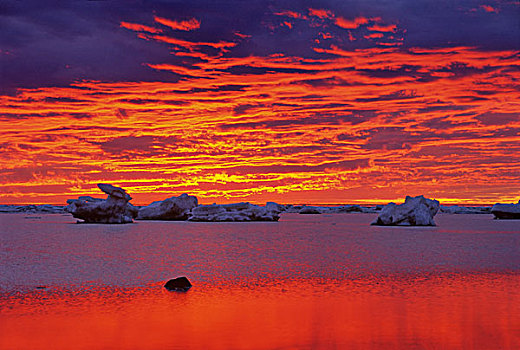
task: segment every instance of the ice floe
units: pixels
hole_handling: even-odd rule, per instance
[[[411,226],[435,226],[434,217],[437,213],[439,209],[439,202],[436,200],[429,199],[422,196],[413,197],[407,196],[404,203],[400,205],[394,203],[390,203],[383,208],[379,214],[378,218],[371,225],[388,225]]]
[[[98,184],[99,188],[108,195],[107,200],[102,200],[86,196],[75,199],[67,200],[68,205],[65,209],[76,218],[83,220],[86,223],[94,223],[117,224],[131,223],[138,213],[138,209],[129,203],[132,198],[128,195],[124,189],[108,184]]]
[[[379,210],[375,207],[369,207],[357,205],[327,206],[319,206],[297,205],[285,205],[285,212],[289,213],[312,214],[325,214],[348,213],[375,213]]]
[[[455,214],[487,214],[491,213],[491,207],[467,207],[454,205],[450,206],[447,206],[441,205],[439,211],[440,213]]]
[[[188,221],[209,221],[213,222],[228,221],[278,221],[280,216],[281,210],[283,206],[272,202],[266,204],[266,206],[260,206],[248,203],[249,202],[243,202],[239,203],[227,204],[219,205],[215,204],[209,205],[202,205],[192,208]]]
[[[189,195],[185,193],[177,197],[173,197],[160,201],[154,202],[147,206],[140,208],[137,217],[138,220],[188,220],[190,210],[198,205],[197,197]]]
[[[45,204],[43,205],[0,205],[0,213],[37,213],[52,214],[65,213],[65,206],[58,206]]]
[[[498,203],[494,205],[491,209],[491,213],[498,219],[520,219],[520,201],[516,204],[506,204]]]

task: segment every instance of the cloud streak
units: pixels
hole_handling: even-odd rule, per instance
[[[194,18],[187,20],[178,21],[172,20],[165,18],[154,16],[154,19],[156,22],[168,27],[174,30],[188,31],[195,30],[199,28],[200,28],[200,21]]]

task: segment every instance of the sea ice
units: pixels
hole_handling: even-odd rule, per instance
[[[516,204],[506,204],[498,203],[494,205],[491,209],[491,213],[498,219],[520,219],[520,201]]]
[[[312,206],[304,206],[303,208],[299,210],[299,214],[321,214],[324,212],[323,208],[316,207]]]
[[[374,207],[366,207],[358,205],[353,205],[331,206],[332,207],[324,206],[310,206],[304,205],[300,206],[288,205],[284,211],[289,213],[312,214],[327,214],[350,213],[375,213],[379,210]]]
[[[51,214],[62,213],[64,212],[64,206],[58,206],[46,204],[41,205],[0,205],[0,212],[9,213],[47,213]]]
[[[489,207],[467,207],[454,205],[452,206],[445,206],[441,205],[439,210],[441,213],[454,214],[489,214],[491,208]]]
[[[239,203],[220,205],[215,204],[211,205],[201,205],[196,207],[191,210],[191,214],[188,220],[193,221],[278,221],[283,207],[277,203],[269,202],[264,207],[244,202]]]
[[[188,219],[189,213],[190,210],[198,205],[197,197],[189,195],[185,193],[177,197],[173,197],[160,201],[156,201],[145,207],[140,208],[137,217],[138,220],[184,220]]]
[[[439,209],[439,201],[429,199],[422,196],[413,197],[407,196],[404,203],[400,205],[396,205],[395,203],[390,203],[382,209],[377,219],[371,225],[388,225],[411,226],[434,226],[436,225],[433,219]]]
[[[87,196],[74,199],[67,200],[68,205],[65,210],[69,212],[76,218],[82,219],[86,223],[97,223],[116,224],[131,223],[138,213],[138,209],[129,203],[132,198],[128,195],[124,189],[108,184],[98,184],[99,189],[108,194],[107,200],[101,200]]]

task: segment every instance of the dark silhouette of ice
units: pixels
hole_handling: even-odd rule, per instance
[[[520,201],[516,204],[506,204],[498,203],[494,205],[491,209],[491,213],[498,219],[520,219]]]

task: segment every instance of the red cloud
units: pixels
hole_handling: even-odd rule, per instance
[[[396,25],[385,25],[387,26],[375,24],[373,26],[369,27],[368,26],[368,30],[374,31],[385,32],[395,32],[395,31],[397,27]]]
[[[368,23],[368,19],[364,17],[358,17],[353,20],[353,21],[345,19],[346,18],[341,17],[337,17],[335,20],[335,24],[342,28],[349,29],[355,29],[362,25],[366,24]]]
[[[333,18],[334,16],[334,15],[331,11],[323,9],[316,9],[310,8],[308,9],[309,13],[309,16],[313,16],[321,18]]]
[[[201,46],[207,46],[212,47],[218,49],[223,49],[236,46],[237,44],[233,42],[224,42],[222,41],[217,43],[211,42],[194,42],[178,39],[171,37],[165,36],[155,35],[150,37],[153,39],[171,44],[176,45],[187,48],[193,48]]]
[[[184,21],[177,21],[171,20],[164,18],[155,16],[154,19],[157,22],[161,24],[169,27],[175,30],[180,30],[187,31],[194,30],[200,28],[200,21],[194,18]]]
[[[297,19],[307,19],[307,17],[306,16],[296,12],[292,11],[281,11],[273,14],[280,16],[285,16]]]
[[[498,9],[496,9],[489,5],[481,5],[480,8],[481,8],[487,12],[494,12],[498,13]]]
[[[135,31],[143,31],[151,33],[160,33],[163,31],[162,30],[152,27],[144,25],[126,22],[121,22],[120,25],[121,27]]]
[[[248,38],[252,37],[251,36],[251,35],[244,34],[237,31],[238,32],[234,32],[235,35],[243,39]]]
[[[363,38],[369,39],[382,38],[384,35],[381,33],[372,33],[368,35],[363,36],[365,37]]]

